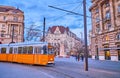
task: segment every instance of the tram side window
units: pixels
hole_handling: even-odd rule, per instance
[[[37,47],[35,47],[34,52],[36,55],[37,53]]]
[[[18,54],[22,54],[22,47],[18,47]]]
[[[12,46],[11,48],[10,46],[9,53],[12,54],[13,50]]]
[[[28,54],[33,54],[33,47],[31,46],[29,47],[28,48]]]
[[[14,48],[14,54],[17,54],[18,53],[17,50],[18,52],[17,48]]]
[[[1,53],[6,53],[6,48],[1,48]]]
[[[41,47],[35,47],[35,51],[34,49],[35,54],[42,54],[41,51]]]
[[[38,53],[41,54],[43,54],[42,50],[41,52],[41,47],[39,45],[38,49]]]
[[[27,54],[27,51],[28,47],[23,47],[23,54]]]

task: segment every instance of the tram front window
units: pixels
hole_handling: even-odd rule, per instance
[[[53,49],[52,48],[48,48],[48,54],[53,54]]]
[[[43,54],[47,54],[47,46],[43,46]]]

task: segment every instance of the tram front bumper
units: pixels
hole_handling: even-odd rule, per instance
[[[50,63],[54,63],[54,61],[49,61],[48,64]]]

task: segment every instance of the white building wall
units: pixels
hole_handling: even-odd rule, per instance
[[[118,56],[111,56],[111,60],[114,61],[118,61]]]
[[[70,49],[74,47],[76,42],[75,38],[72,38],[72,36],[70,36],[66,33],[68,32],[66,32],[62,34],[60,32],[58,28],[57,27],[55,31],[53,35],[53,33],[51,34],[52,33],[48,33],[46,37],[46,41],[49,43],[56,44],[54,43],[59,43],[60,45],[60,55],[62,56],[64,56],[68,53],[66,52],[70,52],[72,50]],[[67,47],[64,46],[65,44],[66,41]],[[59,39],[59,40],[58,41],[58,39]]]
[[[105,56],[99,56],[99,60],[105,60]]]

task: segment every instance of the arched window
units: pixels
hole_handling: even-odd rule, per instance
[[[110,19],[111,15],[110,16],[110,11],[108,11],[110,10],[106,11],[105,17],[106,19]]]
[[[119,40],[120,40],[120,34],[119,32],[116,36],[116,39]]]
[[[95,41],[96,45],[98,42],[98,40],[96,38]]]
[[[109,41],[110,39],[111,38],[107,35],[103,37],[103,41]]]
[[[108,35],[107,35],[105,39],[107,41],[111,40],[110,39]]]

